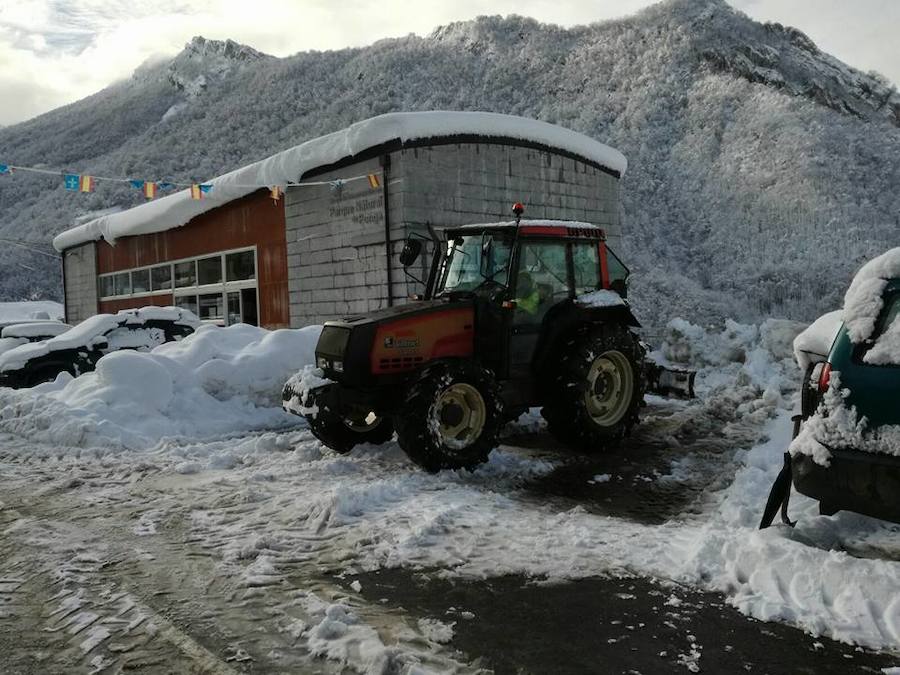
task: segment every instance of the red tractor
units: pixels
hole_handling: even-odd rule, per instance
[[[314,435],[329,448],[342,453],[361,443],[384,444],[396,433],[399,445],[413,461],[429,471],[474,467],[486,460],[503,425],[531,407],[540,406],[551,433],[565,444],[593,452],[615,446],[636,423],[648,382],[658,389],[692,395],[693,373],[666,370],[645,361],[645,349],[632,329],[639,326],[625,298],[628,270],[606,243],[603,229],[590,224],[559,221],[520,221],[521,205],[515,205],[515,222],[463,226],[447,230],[443,239],[432,233],[435,249],[422,300],[324,324],[316,350],[316,376],[299,374],[284,386],[284,409],[305,416]],[[410,237],[399,259],[407,269],[421,255],[423,238]]]

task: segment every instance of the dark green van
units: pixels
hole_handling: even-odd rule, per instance
[[[841,325],[825,363],[816,365],[804,385],[802,417],[805,422],[814,415],[836,417],[834,407],[842,405],[845,409],[842,413],[856,422],[859,433],[831,434],[816,433],[823,426],[813,426],[814,440],[826,447],[830,456],[827,467],[808,454],[793,453],[791,469],[794,487],[801,493],[818,500],[821,513],[829,515],[841,510],[849,510],[900,523],[900,360],[897,348],[900,344],[900,279],[891,279],[882,292],[882,307],[870,337],[854,344],[846,325]],[[833,378],[839,379],[840,393],[833,398],[831,411],[822,401]]]

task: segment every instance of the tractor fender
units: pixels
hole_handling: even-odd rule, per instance
[[[620,305],[609,307],[585,307],[570,300],[562,303],[551,309],[544,318],[533,362],[535,373],[542,373],[548,366],[552,366],[553,361],[561,342],[568,339],[581,329],[596,325],[619,325],[631,327],[641,327],[628,305]]]

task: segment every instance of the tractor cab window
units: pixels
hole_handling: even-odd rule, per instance
[[[566,259],[566,243],[538,242],[526,242],[521,245],[519,267],[515,288],[516,312],[514,316],[514,323],[540,323],[549,309],[570,296]]]
[[[611,287],[618,281],[624,289],[624,287],[630,273],[629,269],[625,266],[613,251],[608,247],[606,247],[606,253],[609,283]]]
[[[575,286],[575,295],[587,294],[599,289],[601,280],[600,269],[599,250],[596,242],[577,242],[572,244],[572,252]]]
[[[493,281],[499,284],[506,284],[507,280],[511,249],[510,240],[506,237],[498,235],[484,235],[480,233],[450,239],[442,278],[438,289],[439,293],[462,291],[473,291],[489,281]]]

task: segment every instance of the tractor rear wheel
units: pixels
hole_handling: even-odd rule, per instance
[[[316,415],[306,417],[311,433],[323,444],[339,454],[345,454],[349,452],[357,445],[367,443],[375,445],[380,445],[389,441],[393,436],[394,430],[390,419],[376,416],[371,412],[364,416],[361,412],[355,416],[343,417],[328,409],[320,409]]]
[[[497,384],[491,372],[474,363],[465,361],[447,361],[428,366],[410,387],[394,420],[399,444],[413,462],[432,473],[444,469],[472,469],[484,462],[495,445],[503,420],[503,405]]]
[[[590,451],[601,451],[618,444],[636,422],[646,386],[643,370],[644,351],[637,337],[625,327],[613,324],[581,330],[563,349],[555,370],[548,375],[547,401],[542,410],[550,431],[559,440],[578,449]]]

